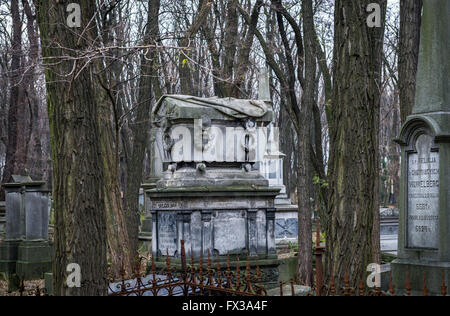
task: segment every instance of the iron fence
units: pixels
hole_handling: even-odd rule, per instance
[[[108,296],[267,296],[267,291],[261,283],[261,271],[257,264],[255,275],[251,273],[249,256],[247,256],[245,268],[241,270],[238,256],[236,268],[232,270],[230,263],[230,256],[227,255],[226,268],[222,269],[219,263],[213,264],[209,251],[205,266],[201,253],[197,265],[191,250],[190,261],[188,265],[184,241],[181,241],[181,271],[177,272],[172,266],[168,250],[166,254],[165,268],[157,274],[153,256],[151,260],[151,273],[146,275],[146,268],[142,269],[142,261],[138,263],[132,279],[127,279],[124,271],[120,281],[110,283]],[[364,279],[360,281],[358,288],[350,287],[348,271],[344,277],[344,287],[336,288],[334,274],[326,285],[324,281],[323,258],[325,247],[320,244],[320,224],[317,224],[315,249],[314,250],[315,260],[314,281],[308,296],[411,296],[412,292],[409,272],[406,268],[405,289],[404,293],[397,293],[390,273],[388,290],[383,292],[380,288],[368,289],[365,285]],[[20,296],[40,296],[47,295],[45,288],[26,289],[22,280],[19,290]],[[290,286],[290,295],[295,296],[295,283],[293,279],[288,282],[279,282],[280,296],[287,294],[283,290],[286,285]],[[445,273],[442,274],[441,296],[447,296],[447,286],[445,282]],[[422,296],[428,296],[427,279],[423,274],[423,281]]]

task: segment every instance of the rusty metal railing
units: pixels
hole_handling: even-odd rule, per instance
[[[181,270],[177,274],[171,266],[171,262],[168,250],[166,254],[166,270],[162,273],[157,275],[154,259],[151,259],[151,274],[144,277],[144,273],[139,272],[132,281],[123,279],[109,288],[109,296],[223,296],[262,296],[267,294],[265,288],[259,284],[261,281],[261,273],[258,265],[256,269],[256,275],[251,275],[250,262],[248,255],[246,262],[245,269],[241,271],[238,257],[236,263],[236,270],[232,271],[230,263],[230,255],[227,259],[225,271],[224,272],[218,262],[214,268],[209,251],[206,266],[204,267],[202,255],[200,255],[198,264],[196,265],[192,250],[190,256],[191,261],[189,266],[187,261],[184,241],[181,241]]]

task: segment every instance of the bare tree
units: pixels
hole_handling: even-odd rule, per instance
[[[104,195],[104,172],[101,157],[100,130],[98,118],[99,101],[96,95],[97,85],[93,75],[96,71],[96,61],[82,57],[85,51],[95,47],[98,34],[95,17],[97,13],[96,7],[87,2],[80,2],[82,13],[82,29],[71,29],[66,26],[66,5],[59,1],[35,0],[36,9],[42,44],[42,49],[47,81],[48,102],[52,140],[54,176],[55,241],[53,265],[54,291],[55,295],[107,295],[106,269],[107,263],[106,213]],[[71,263],[78,264],[82,272],[82,283],[80,288],[68,288],[66,282],[67,275],[66,268]]]
[[[399,46],[399,67],[398,71],[400,102],[401,122],[405,122],[408,115],[412,114],[412,109],[414,105],[416,81],[416,76],[418,64],[420,37],[422,7],[423,5],[422,0],[402,0],[400,3],[400,23]]]

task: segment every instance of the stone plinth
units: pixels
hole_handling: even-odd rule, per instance
[[[425,0],[422,19],[421,39],[415,103],[412,114],[404,124],[398,142],[402,148],[402,178],[400,192],[400,209],[398,257],[391,265],[396,289],[405,289],[406,270],[408,270],[413,294],[421,294],[424,276],[427,281],[427,287],[431,295],[440,293],[442,273],[447,284],[450,284],[450,82],[448,78],[450,71],[450,61],[448,54],[450,47],[450,19],[450,2],[446,0]]]
[[[15,274],[24,279],[38,279],[42,277],[43,273],[51,270],[51,249],[48,243],[48,216],[49,200],[48,196],[49,192],[44,189],[44,182],[32,181],[30,177],[17,176],[13,176],[13,183],[4,184],[6,196],[6,230],[5,239],[0,245],[0,270],[9,274]]]

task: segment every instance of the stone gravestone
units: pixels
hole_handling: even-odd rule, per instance
[[[380,211],[380,238],[381,252],[388,253],[393,255],[397,255],[398,243],[398,229],[399,213],[398,209],[394,208],[381,208]]]
[[[156,188],[146,190],[146,199],[153,223],[152,234],[152,251],[157,264],[164,268],[166,251],[170,255],[175,266],[180,266],[180,241],[185,240],[186,251],[190,255],[191,249],[197,261],[201,255],[205,258],[210,254],[214,260],[225,265],[227,254],[231,255],[232,265],[236,258],[245,259],[248,253],[253,269],[258,263],[263,273],[263,279],[266,284],[276,285],[278,280],[278,263],[275,246],[275,209],[274,200],[281,189],[269,187],[268,182],[257,168],[257,161],[261,161],[266,150],[267,134],[266,126],[272,121],[273,113],[271,103],[258,100],[245,100],[210,98],[200,98],[188,96],[173,95],[163,97],[157,104],[153,113],[154,122],[160,129],[158,141],[163,149],[163,174]]]
[[[279,189],[280,193],[275,200],[276,215],[275,216],[275,235],[277,248],[285,248],[289,246],[289,243],[296,243],[298,239],[298,206],[292,204],[290,198],[288,197],[284,183],[283,174],[283,164],[285,155],[279,151],[279,129],[272,127],[269,131],[267,151],[261,164],[261,171],[264,176],[269,182],[269,186]]]
[[[0,201],[0,241],[4,236],[6,225],[6,205],[5,201]]]
[[[450,0],[425,0],[422,20],[421,39],[415,103],[412,114],[404,124],[398,142],[402,148],[402,174],[400,202],[400,214],[398,246],[398,258],[392,265],[395,287],[399,289],[405,289],[406,270],[408,270],[413,294],[421,294],[424,276],[427,281],[427,287],[431,294],[440,294],[441,276],[444,275],[446,284],[450,286],[450,82],[449,78],[450,68],[450,59],[448,55],[450,48]]]
[[[48,242],[48,230],[49,214],[48,210],[49,200],[49,192],[44,188],[45,182],[33,181],[30,177],[13,175],[11,183],[4,184],[6,199],[6,235],[4,240],[0,245],[0,271],[5,272],[9,275],[16,275],[25,280],[41,279],[45,272],[51,271],[51,249]]]

